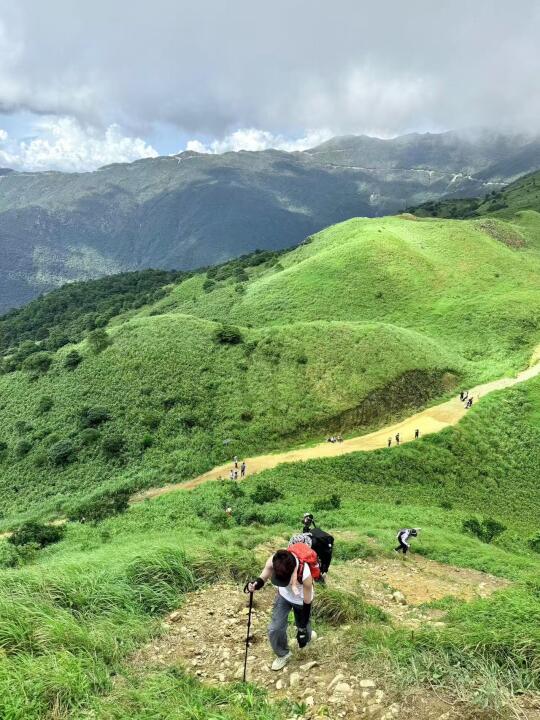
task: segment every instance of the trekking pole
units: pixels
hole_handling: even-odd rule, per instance
[[[246,683],[247,667],[248,653],[250,636],[250,632],[252,615],[253,601],[253,590],[248,594],[250,595],[249,604],[248,621],[246,641],[245,656],[244,663],[243,678],[243,682]]]

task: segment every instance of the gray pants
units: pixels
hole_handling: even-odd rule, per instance
[[[275,654],[280,657],[285,656],[289,651],[287,635],[288,619],[291,610],[294,612],[295,624],[297,628],[302,627],[302,605],[296,605],[291,603],[285,599],[278,593],[274,604],[271,621],[268,632],[270,644]],[[307,627],[308,635],[308,643],[311,639],[311,626],[309,623]]]

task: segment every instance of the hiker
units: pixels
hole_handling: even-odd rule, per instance
[[[238,468],[238,457],[235,455],[233,459],[235,469],[236,468]]]
[[[459,394],[460,401],[463,401],[464,399],[464,391],[462,391],[464,390],[460,391],[460,396]]]
[[[414,434],[415,440],[419,438],[420,432],[418,428],[415,431],[415,436]]]
[[[462,399],[463,401],[467,400],[468,396],[468,391],[464,391]]]
[[[232,469],[230,471],[229,478],[232,482],[234,479],[234,469]]]
[[[472,396],[468,398],[466,405],[466,409],[468,409],[472,406],[473,402],[473,398]]]
[[[246,464],[244,460],[241,465],[241,478],[244,478],[246,475]]]
[[[228,518],[232,518],[232,509],[231,507],[227,507],[225,510],[225,513]]]
[[[305,544],[299,543],[290,546],[287,550],[281,549],[269,557],[259,577],[245,585],[244,590],[251,593],[262,589],[268,579],[277,588],[277,592],[268,633],[269,641],[276,657],[271,666],[271,670],[278,671],[284,668],[292,657],[287,638],[288,620],[291,610],[294,614],[294,619],[297,630],[297,640],[299,648],[303,648],[311,641],[316,639],[316,633],[311,629],[310,618],[314,591],[313,582],[320,574],[316,553]]]
[[[409,529],[408,528],[404,529],[401,529],[396,536],[399,543],[398,547],[394,548],[394,551],[397,552],[403,551],[404,557],[410,548],[410,544],[406,542],[409,537],[417,537],[419,528],[413,528]]]
[[[311,525],[314,524],[314,518],[313,514],[309,513],[304,513],[303,518],[303,528],[302,532],[304,533],[308,533],[311,529]]]
[[[338,443],[344,442],[343,441],[343,437],[340,435],[338,435],[336,439]]]
[[[391,447],[392,439],[391,437],[388,438],[387,447],[389,448]]]
[[[236,468],[234,471],[234,479],[235,481],[238,480],[238,471]]]
[[[396,443],[399,447],[400,441],[400,435],[398,432],[395,437]]]

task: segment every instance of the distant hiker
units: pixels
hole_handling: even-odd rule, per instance
[[[236,468],[234,471],[234,480],[237,480],[238,478],[238,471]]]
[[[244,478],[246,474],[246,464],[244,460],[241,465],[241,478]]]
[[[387,447],[389,448],[391,447],[392,439],[391,437],[388,438]]]
[[[398,432],[395,437],[396,443],[399,447],[400,441],[400,435]]]
[[[464,399],[464,391],[461,391],[459,397],[462,402]]]
[[[344,442],[343,441],[343,437],[340,435],[338,435],[336,439],[338,443]]]
[[[303,516],[303,528],[302,532],[304,533],[308,533],[311,529],[311,525],[314,524],[314,518],[313,514],[309,513],[305,513]]]
[[[319,577],[320,571],[316,553],[304,543],[298,543],[278,551],[268,558],[259,578],[247,583],[244,589],[247,593],[260,590],[268,579],[278,590],[273,608],[272,617],[268,632],[269,641],[276,657],[270,668],[275,671],[282,670],[292,657],[288,643],[287,634],[288,620],[291,610],[294,614],[294,619],[297,630],[297,641],[300,648],[305,647],[308,643],[316,638],[316,633],[311,629],[310,618],[314,592],[313,581]]]
[[[415,439],[418,439],[420,435],[420,432],[418,428],[417,428],[414,435]]]
[[[225,512],[228,518],[231,518],[232,516],[232,509],[231,507],[227,507],[225,510]]]
[[[236,468],[238,468],[238,457],[235,455],[233,459],[235,469]]]
[[[473,398],[472,396],[468,398],[466,405],[466,409],[468,409],[472,406],[473,402]]]
[[[231,481],[234,480],[234,469],[231,469],[230,471],[229,478]]]
[[[463,394],[462,400],[465,401],[468,397],[468,391],[464,391]]]
[[[417,537],[419,528],[413,528],[411,529],[401,529],[396,536],[399,543],[398,547],[394,548],[394,552],[398,552],[402,551],[405,556],[410,547],[410,545],[407,541],[409,537]]]

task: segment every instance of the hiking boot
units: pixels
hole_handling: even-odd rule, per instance
[[[271,669],[274,671],[278,671],[284,668],[288,663],[292,656],[292,652],[288,652],[286,655],[278,657],[272,662]]]

